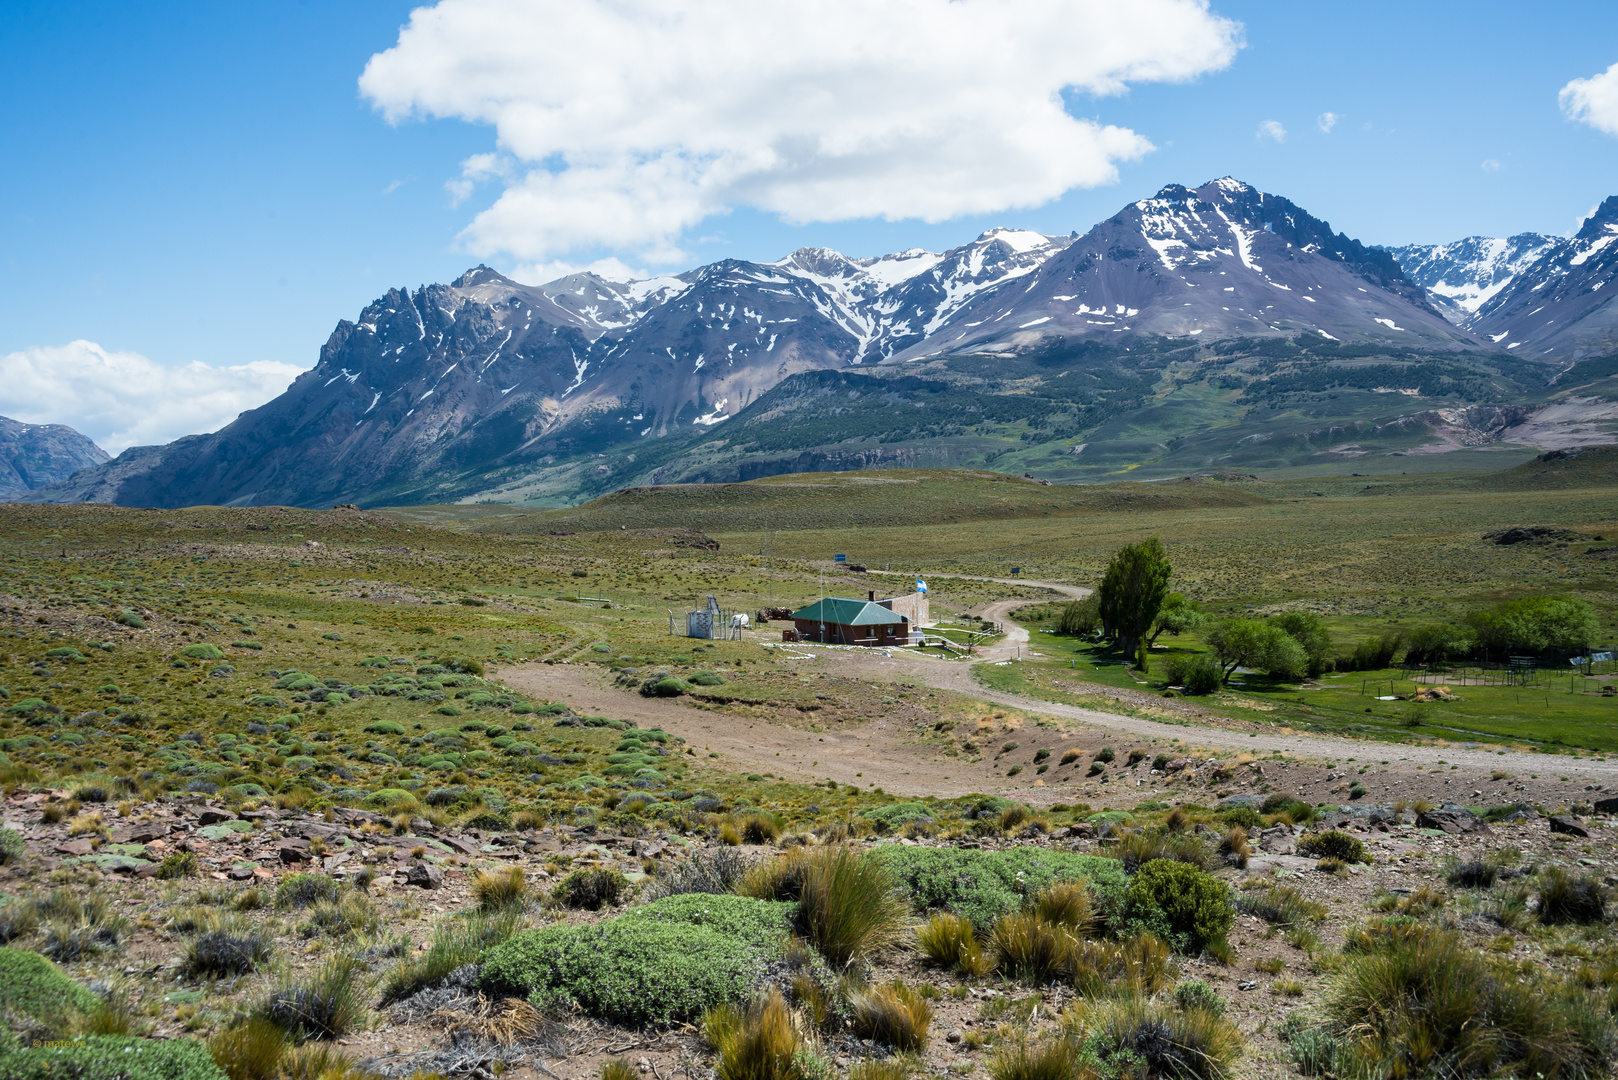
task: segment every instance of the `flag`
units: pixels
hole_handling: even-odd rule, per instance
[[[926,582],[922,579],[917,578],[915,583],[917,592],[922,593],[926,593],[928,589]]]

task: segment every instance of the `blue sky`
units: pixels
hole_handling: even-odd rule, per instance
[[[213,386],[209,369],[266,364],[241,400],[270,394],[285,365],[309,367],[333,325],[391,286],[448,280],[481,260],[504,270],[545,260],[505,250],[474,254],[463,232],[501,194],[500,180],[477,184],[461,202],[447,189],[471,156],[497,150],[494,128],[458,119],[385,120],[357,83],[370,57],[395,45],[411,5],[367,0],[332,3],[115,5],[13,0],[0,8],[0,147],[0,357],[87,339],[113,355],[136,354],[162,370],[191,365],[199,385]],[[827,245],[855,255],[960,244],[993,224],[1079,232],[1167,182],[1197,183],[1227,173],[1292,199],[1354,237],[1384,245],[1526,231],[1565,233],[1601,198],[1618,192],[1618,138],[1562,116],[1557,91],[1618,61],[1618,9],[1609,3],[1397,3],[1307,4],[1228,0],[1211,11],[1241,23],[1244,46],[1227,66],[1185,82],[1133,81],[1121,95],[1068,94],[1069,112],[1139,133],[1156,149],[1119,164],[1117,182],[1072,190],[1037,207],[964,214],[934,223],[862,219],[793,225],[744,204],[680,230],[673,270],[723,257],[771,260],[800,245]],[[646,267],[649,253],[610,242],[559,253],[576,263],[611,254]],[[0,391],[0,410],[38,421],[49,406]],[[51,419],[84,422],[69,399]],[[1285,128],[1284,142],[1259,134],[1266,120]],[[1338,117],[1328,134],[1317,121],[1328,112]],[[185,394],[178,376],[162,393]],[[172,422],[204,423],[201,412]]]

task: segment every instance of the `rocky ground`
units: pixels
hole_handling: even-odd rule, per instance
[[[4,824],[25,838],[27,854],[0,873],[0,891],[22,899],[56,886],[108,899],[110,938],[65,967],[75,979],[112,988],[163,1037],[207,1033],[252,1007],[279,980],[305,975],[335,950],[364,950],[375,974],[427,945],[435,921],[471,906],[470,877],[476,868],[521,867],[533,889],[530,922],[595,920],[613,914],[571,911],[544,898],[555,879],[582,866],[613,867],[642,889],[686,859],[704,856],[716,847],[710,827],[681,832],[650,827],[609,831],[555,824],[524,830],[490,831],[348,809],[319,813],[267,804],[235,810],[195,795],[137,804],[82,804],[66,816],[67,792],[15,794],[4,805]],[[1280,823],[1248,830],[1252,852],[1244,866],[1221,864],[1216,873],[1246,895],[1272,883],[1292,886],[1326,912],[1305,937],[1282,934],[1254,914],[1237,917],[1229,964],[1207,956],[1177,958],[1179,976],[1204,980],[1223,996],[1249,1047],[1240,1075],[1281,1076],[1294,1071],[1276,1029],[1287,1014],[1317,1001],[1347,931],[1375,913],[1414,912],[1457,928],[1475,948],[1565,973],[1605,946],[1605,928],[1572,933],[1502,918],[1499,893],[1450,886],[1445,870],[1456,862],[1491,858],[1520,878],[1551,865],[1618,885],[1616,803],[1606,802],[1598,814],[1544,816],[1528,805],[1491,824],[1458,805],[1351,805],[1329,813],[1307,829],[1338,828],[1364,842],[1370,861],[1323,872],[1319,860],[1298,854],[1305,827]],[[967,981],[927,965],[911,946],[880,956],[870,976],[936,989],[931,1035],[919,1063],[932,1075],[980,1073],[1000,1025],[1047,1023],[1075,998],[1071,988],[1026,988],[994,977]],[[513,1077],[592,1078],[608,1058],[624,1057],[653,1080],[712,1077],[710,1054],[694,1027],[632,1031],[575,1016],[520,1050],[503,1052]],[[339,1040],[345,1051],[388,1068],[496,1059],[487,1035],[498,1006],[463,991],[436,991],[374,1012],[364,1028]],[[242,916],[274,938],[274,962],[260,974],[200,982],[185,975],[186,917],[200,906],[232,911],[257,886],[265,903]],[[1035,820],[1008,835],[949,823],[857,842],[990,848],[1030,846],[1105,855],[1113,851],[1121,826],[1106,820]],[[289,875],[313,869],[366,890],[376,924],[334,936],[299,925],[304,913],[273,906],[270,890]],[[839,1067],[881,1049],[842,1037],[825,1048]],[[163,860],[182,852],[195,857],[192,875],[164,880]],[[1212,847],[1224,830],[1207,811],[1191,829]],[[1260,796],[1237,793],[1217,809],[1262,806]],[[747,858],[768,858],[773,847],[742,846]],[[24,933],[11,944],[41,947],[41,939]],[[1147,808],[1137,825],[1162,814]]]

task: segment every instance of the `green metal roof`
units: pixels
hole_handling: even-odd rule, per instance
[[[848,625],[881,625],[907,622],[906,618],[889,609],[872,602],[846,598],[827,597],[793,613],[793,619]]]

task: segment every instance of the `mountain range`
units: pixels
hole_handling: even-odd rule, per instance
[[[9,499],[66,480],[80,470],[109,461],[111,457],[90,439],[70,427],[57,424],[28,424],[0,415],[0,499]]]
[[[635,483],[732,478],[825,467],[1002,463],[1055,479],[1088,479],[1117,470],[1338,463],[1369,455],[1609,439],[1613,425],[1596,368],[1615,351],[1610,283],[1618,255],[1618,197],[1607,200],[1571,239],[1526,235],[1389,249],[1363,245],[1285,199],[1227,177],[1195,188],[1171,185],[1082,233],[1059,236],[996,228],[947,253],[916,250],[870,259],[805,248],[771,264],[727,259],[677,275],[622,282],[582,273],[530,287],[479,265],[450,284],[391,290],[332,332],[317,362],[278,398],[216,432],[137,449],[22,497],[35,501],[107,501],[126,505],[406,503],[483,499],[562,503]]]

